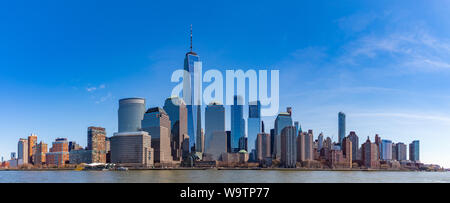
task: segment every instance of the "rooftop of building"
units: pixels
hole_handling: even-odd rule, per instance
[[[146,113],[150,113],[159,112],[165,114],[167,114],[165,110],[163,108],[157,107],[152,107],[154,108],[149,108],[146,112]]]

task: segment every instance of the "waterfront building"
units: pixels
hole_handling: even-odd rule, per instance
[[[275,125],[274,127],[275,131],[274,146],[273,150],[274,155],[273,155],[275,159],[280,159],[281,155],[281,130],[288,126],[293,126],[293,122],[291,117],[292,111],[292,109],[291,108],[287,108],[287,111],[289,112],[283,112],[279,113],[275,121]]]
[[[148,133],[144,131],[139,131],[137,132],[133,132],[115,133],[113,137],[110,138],[111,142],[111,162],[122,166],[128,167],[145,168],[153,166],[154,162],[153,149],[151,144],[152,140]]]
[[[46,163],[47,165],[61,167],[68,163],[69,163],[69,151],[68,142],[66,138],[57,138],[52,144],[52,146],[49,151],[45,156],[46,158]]]
[[[346,116],[343,112],[339,112],[338,115],[338,131],[339,143],[342,144],[342,142],[346,134]]]
[[[92,154],[91,163],[106,163],[106,132],[105,128],[99,127],[94,127],[92,126],[88,128],[87,138],[88,144],[87,149],[88,151],[92,151],[91,154]]]
[[[257,136],[256,145],[255,143],[256,149],[256,160],[260,162],[266,159],[271,157],[270,146],[271,148],[270,141],[270,134],[264,133],[259,133]]]
[[[306,132],[299,132],[299,134],[296,141],[297,145],[296,150],[297,148],[297,161],[300,162],[306,161],[305,158],[305,142]]]
[[[242,96],[238,95],[240,96],[235,95],[233,100],[234,102],[232,106],[231,107],[231,145],[232,151],[236,152],[242,149],[244,149],[244,146],[239,146],[239,141],[241,137],[245,137],[245,121],[243,115],[243,100]]]
[[[356,131],[350,131],[349,136],[348,134],[348,139],[351,141],[352,145],[352,161],[354,161],[358,160],[359,142],[359,138],[355,132]]]
[[[397,160],[400,161],[405,161],[407,160],[407,156],[406,149],[407,151],[406,147],[407,148],[406,144],[405,144],[401,142],[400,142],[396,144],[397,148],[396,146],[397,151],[393,153],[396,153],[397,155]]]
[[[308,133],[305,134],[304,143],[305,141],[304,148],[305,160],[309,161],[313,160],[313,154],[314,156],[313,149],[313,144],[314,140],[313,136],[313,132],[312,130],[308,130]]]
[[[154,151],[154,162],[159,163],[172,163],[173,160],[171,151],[170,138],[171,126],[171,122],[167,114],[164,109],[158,107],[154,107],[147,110],[142,121],[142,130],[148,132],[151,137],[151,145]]]
[[[46,153],[48,153],[48,145],[45,143],[41,141],[38,145],[37,143],[35,158],[35,165],[42,165],[46,164]]]
[[[368,168],[378,168],[379,166],[379,161],[378,148],[376,143],[371,143],[370,138],[368,137],[366,142],[362,145],[362,158],[364,165]]]
[[[392,142],[391,140],[387,140],[383,139],[381,143],[381,160],[388,161],[392,160]]]
[[[284,128],[283,129],[280,136],[281,146],[281,164],[286,168],[295,168],[296,166],[297,157],[296,140],[297,136],[295,134],[297,130],[294,126],[288,126]]]
[[[29,157],[28,148],[28,139],[26,139],[20,138],[18,142],[18,160],[22,160],[23,165],[24,164],[28,163],[29,160],[28,155]]]
[[[381,157],[381,147],[382,141],[381,137],[377,134],[375,136],[375,143],[377,146],[378,154],[378,158],[380,161]]]
[[[270,147],[271,151],[271,154],[273,157],[274,153],[274,144],[275,140],[274,142],[275,138],[275,129],[270,129],[270,133],[271,145],[270,144],[271,148]]]
[[[418,162],[420,161],[419,156],[419,140],[417,140],[413,141],[413,142],[409,144],[409,160],[414,162]]]
[[[220,160],[223,153],[227,153],[227,136],[225,131],[214,131],[212,134],[208,135],[207,140],[205,151],[203,155],[204,160],[208,161],[219,160]],[[206,160],[205,157],[209,157]],[[205,118],[206,120],[206,115]]]
[[[347,137],[343,139],[342,146],[342,152],[345,159],[344,162],[344,166],[347,168],[352,168],[353,158],[353,144],[350,139],[350,138]]]
[[[141,98],[124,98],[126,99],[121,99],[119,102],[118,119],[118,131],[121,132],[136,132],[140,130],[141,128],[141,122],[143,118],[145,111],[145,99]]]
[[[258,134],[262,132],[261,129],[261,105],[260,101],[252,101],[254,102],[249,102],[248,123],[248,128],[247,126],[248,132],[247,136],[248,138],[248,144],[247,148],[249,152],[256,150],[256,145],[255,147],[257,136]]]
[[[211,155],[213,160],[219,160],[221,154],[227,152],[227,134],[225,130],[225,108],[221,103],[217,102],[212,102],[206,107],[205,112],[205,129],[206,133],[205,138],[205,153]]]
[[[396,143],[392,143],[392,160],[398,160],[398,152],[397,154],[398,150],[398,147]]]
[[[35,151],[35,147],[37,143],[37,135],[35,134],[30,134],[32,135],[28,136],[28,163],[34,164],[34,160],[33,159]]]
[[[171,97],[166,99],[165,103],[163,108],[169,116],[171,123],[171,144],[172,156],[175,161],[180,161],[183,155],[183,143],[188,134],[187,125],[187,110],[185,102],[180,98],[176,96]],[[186,144],[187,148],[184,150],[189,152],[189,144]]]

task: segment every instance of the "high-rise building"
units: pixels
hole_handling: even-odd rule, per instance
[[[69,151],[68,142],[66,138],[57,138],[52,144],[52,146],[49,151],[46,155],[46,163],[47,165],[51,165],[58,166],[58,167],[63,166],[67,163],[69,162]]]
[[[257,137],[256,144],[255,143],[256,149],[256,160],[258,161],[262,161],[266,159],[271,157],[270,146],[271,148],[270,141],[270,134],[264,133],[259,133]]]
[[[248,135],[247,133],[248,141],[248,145],[247,147],[249,152],[251,152],[256,149],[255,142],[256,144],[257,135],[262,132],[261,127],[261,106],[260,101],[252,101],[254,102],[249,102],[249,106],[248,125],[247,130],[248,128]]]
[[[69,141],[69,152],[73,150],[82,150],[83,148],[82,146],[78,144],[74,141]]]
[[[398,160],[398,152],[397,154],[398,150],[397,145],[396,143],[392,143],[392,160]]]
[[[387,140],[383,139],[381,143],[381,160],[389,161],[392,160],[392,142],[391,140]]]
[[[346,116],[343,112],[339,112],[338,115],[338,131],[339,143],[343,143],[342,142],[346,134]]]
[[[231,107],[231,143],[232,151],[237,152],[242,149],[243,146],[239,146],[239,141],[241,137],[245,137],[245,121],[243,115],[243,100],[242,96],[234,96],[234,102],[232,106]]]
[[[192,25],[191,27],[191,33],[190,37],[191,41],[190,51],[185,55],[184,64],[184,70],[189,73],[189,77],[184,82],[183,92],[183,96],[187,105],[188,123],[187,121],[189,139],[190,145],[189,143],[190,149],[196,148],[196,151],[201,151],[202,146],[195,146],[197,145],[201,145],[201,125],[202,121],[201,116],[201,94],[202,90],[201,81],[202,80],[201,76],[202,68],[200,60],[199,55],[192,50]]]
[[[187,110],[185,102],[179,97],[173,96],[165,100],[165,103],[163,108],[169,116],[171,123],[171,143],[172,155],[173,159],[177,161],[181,160],[183,153],[182,155],[183,150],[182,145],[183,147],[183,142],[188,134],[187,127]],[[189,146],[187,143],[185,151],[189,152]]]
[[[145,99],[141,98],[125,98],[127,99],[122,99],[119,101],[118,120],[118,128],[119,132],[136,132],[140,130],[141,128],[141,122],[143,118],[145,111]]]
[[[111,162],[117,164],[121,166],[132,167],[141,167],[145,168],[153,166],[154,162],[153,153],[153,149],[151,146],[151,138],[148,133],[143,131],[133,132],[115,133],[113,137],[110,138],[111,150]]]
[[[271,153],[272,157],[274,154],[275,136],[276,132],[275,134],[275,129],[270,129],[270,140],[271,138],[270,142],[271,143],[270,145]]]
[[[48,145],[45,143],[41,141],[38,145],[37,143],[35,158],[35,165],[44,165],[46,162],[46,154],[48,151]]]
[[[274,146],[273,151],[273,155],[276,159],[280,159],[281,155],[281,137],[280,137],[282,129],[285,127],[289,126],[293,126],[293,122],[291,116],[292,112],[291,114],[291,109],[288,108],[287,110],[290,111],[290,112],[283,112],[279,113],[275,121],[275,125],[274,127],[275,131]]]
[[[418,162],[420,161],[419,156],[419,140],[417,140],[413,141],[413,142],[409,144],[409,160],[411,161]]]
[[[92,163],[106,163],[106,133],[105,128],[97,127],[92,127],[92,126],[88,128],[87,137],[88,144],[87,149],[88,151],[92,151]]]
[[[314,156],[313,148],[313,144],[314,140],[313,136],[313,132],[312,130],[308,130],[308,133],[305,133],[305,137],[304,142],[305,142],[304,147],[305,160],[309,160],[307,161],[313,160],[313,154]]]
[[[362,145],[362,158],[364,165],[368,168],[375,168],[379,167],[379,161],[378,148],[376,144],[377,143],[371,143],[370,139],[368,137],[366,142]]]
[[[227,152],[230,153],[232,152],[231,145],[231,131],[226,131],[227,137]]]
[[[401,142],[400,142],[396,144],[397,146],[397,151],[395,152],[397,155],[397,160],[400,161],[406,161],[407,159],[407,155],[406,150],[407,152],[407,148],[406,144],[405,144]]]
[[[288,126],[284,128],[283,129],[280,136],[281,146],[281,164],[286,168],[295,168],[296,166],[297,157],[296,140],[297,136],[295,134],[297,130],[294,126]]]
[[[34,156],[35,151],[35,147],[37,143],[37,135],[33,134],[32,133],[29,137],[28,135],[28,163],[30,163],[34,164],[33,156]]]
[[[345,167],[350,168],[352,168],[353,158],[352,159],[353,153],[353,144],[350,139],[349,137],[345,137],[342,143],[342,150],[344,158]]]
[[[323,147],[323,142],[324,140],[323,133],[320,133],[318,137],[318,146],[317,150],[320,151]]]
[[[350,134],[348,136],[349,139],[352,143],[352,161],[354,161],[358,160],[359,141],[359,137],[356,135],[355,131],[350,131]]]
[[[29,160],[28,155],[29,157],[28,148],[29,148],[28,143],[28,139],[26,139],[20,138],[18,144],[18,160],[22,160],[23,165],[24,164],[28,163]]]
[[[304,132],[299,132],[296,142],[297,146],[297,161],[300,162],[306,161],[305,158],[305,141],[306,133]]]
[[[151,144],[154,151],[154,161],[157,163],[172,163],[173,160],[171,152],[170,138],[171,126],[171,122],[167,114],[164,109],[158,107],[154,107],[147,110],[142,121],[142,130],[148,132],[151,137]]]
[[[221,154],[227,152],[227,135],[225,129],[225,108],[221,103],[217,102],[212,102],[206,107],[205,114],[205,132],[206,130],[205,139],[205,153],[212,155],[212,160],[219,160]]]

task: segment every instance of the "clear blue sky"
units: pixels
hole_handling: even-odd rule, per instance
[[[295,119],[299,121],[304,129],[313,129],[316,137],[320,132],[337,140],[337,112],[344,111],[347,115],[347,132],[354,129],[362,141],[378,133],[383,138],[408,143],[416,139],[421,140],[421,160],[428,163],[437,163],[450,168],[449,132],[450,125],[450,3],[446,1],[267,1],[182,1],[178,2],[122,1],[1,1],[0,7],[0,155],[8,158],[10,152],[17,151],[17,140],[35,132],[39,139],[50,144],[57,137],[65,137],[86,146],[86,128],[92,125],[105,127],[109,137],[117,130],[118,99],[137,96],[147,98],[148,107],[161,106],[175,84],[169,82],[173,70],[182,68],[184,55],[189,49],[189,24],[194,26],[194,50],[200,55],[204,69],[239,69],[267,68],[280,70],[281,103],[280,110],[292,105]],[[273,128],[273,118],[264,118],[268,127]]]

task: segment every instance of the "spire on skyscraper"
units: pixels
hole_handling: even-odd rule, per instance
[[[190,52],[194,51],[193,50],[192,45],[192,23],[190,26]]]

